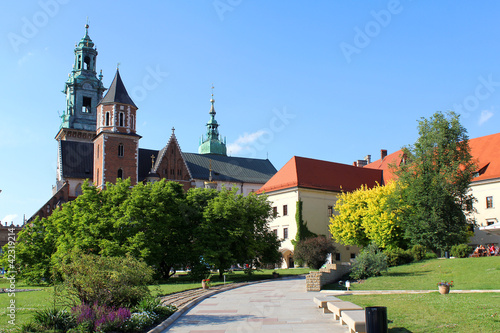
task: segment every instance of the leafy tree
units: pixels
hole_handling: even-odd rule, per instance
[[[269,228],[267,222],[272,215],[272,207],[265,196],[258,196],[251,194],[246,197],[238,193],[236,188],[231,190],[224,188],[215,197],[208,201],[203,213],[203,218],[197,230],[197,246],[204,260],[218,269],[221,277],[225,269],[236,263],[248,264],[257,268],[266,263],[275,262],[279,259],[279,241]]]
[[[331,239],[328,239],[324,236],[316,236],[318,237],[308,238],[301,241],[295,246],[294,257],[296,260],[300,260],[306,263],[310,268],[319,269],[325,262],[329,253],[334,254],[336,250],[334,245]]]
[[[418,121],[419,137],[414,145],[403,148],[404,161],[395,172],[399,179],[401,196],[405,203],[404,220],[405,237],[410,241],[411,245],[419,244],[434,251],[440,250],[445,251],[453,245],[466,242],[467,234],[467,220],[464,211],[468,212],[472,197],[469,191],[469,185],[472,179],[475,167],[470,151],[466,129],[460,124],[458,115],[452,112],[446,116],[437,111],[432,117]]]
[[[401,211],[402,203],[398,195],[396,184],[394,181],[385,186],[378,185],[370,189],[364,186],[353,192],[343,192],[339,197],[335,206],[335,209],[339,214],[330,218],[330,223],[329,228],[332,235],[335,240],[345,245],[367,246],[371,242],[375,242],[379,247],[388,248],[401,246],[404,242],[401,221]]]

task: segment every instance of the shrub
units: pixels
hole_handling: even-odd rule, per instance
[[[472,249],[469,245],[465,244],[463,244],[453,245],[450,251],[451,256],[453,256],[457,258],[466,258],[472,253]]]
[[[411,251],[413,258],[414,261],[420,261],[424,259],[426,254],[426,249],[423,245],[417,244],[412,247]]]
[[[81,255],[70,263],[62,265],[63,281],[63,290],[62,297],[68,298],[72,305],[81,304],[95,304],[114,308],[134,306],[143,298],[151,294],[146,284],[152,281],[153,270],[142,261],[129,256],[125,257],[105,257],[94,255]]]
[[[318,237],[309,238],[299,242],[295,247],[294,256],[295,261],[304,261],[310,268],[319,269],[325,262],[328,254],[336,251],[332,241],[324,236],[316,236]]]
[[[65,332],[76,325],[75,321],[73,316],[65,310],[53,308],[48,308],[41,310],[37,310],[34,312],[32,320],[26,324],[23,325],[20,329],[21,332],[44,332],[50,330],[64,331]]]
[[[381,272],[387,270],[387,255],[382,252],[375,243],[369,245],[357,256],[352,265],[350,276],[354,279],[364,279],[369,277],[381,275]]]
[[[88,332],[100,331],[104,332],[113,331],[120,331],[122,326],[131,316],[130,310],[123,308],[114,309],[104,306],[100,306],[96,304],[90,306],[86,304],[82,304],[71,309],[76,319],[77,325],[77,331]]]
[[[192,265],[190,270],[189,275],[193,281],[200,281],[209,277],[210,275],[210,269],[209,265],[208,265],[203,262],[199,262]]]
[[[431,251],[427,252],[426,253],[424,259],[426,260],[433,259],[437,259],[437,254]]]
[[[386,254],[387,258],[387,263],[389,267],[397,266],[405,264],[412,262],[414,258],[412,254],[408,251],[406,251],[400,248],[393,248],[391,249],[387,249],[383,252]]]

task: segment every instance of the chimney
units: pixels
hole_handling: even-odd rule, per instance
[[[367,155],[366,157],[365,155],[365,160],[367,164],[370,164],[371,162],[371,155]]]
[[[381,149],[381,159],[384,159],[387,155],[387,150],[385,149]]]

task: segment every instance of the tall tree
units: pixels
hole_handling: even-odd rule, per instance
[[[403,200],[408,207],[404,213],[405,236],[413,245],[420,244],[430,249],[443,251],[448,249],[454,244],[466,242],[467,234],[467,220],[465,215],[470,208],[472,197],[469,191],[469,186],[476,168],[471,155],[468,143],[467,131],[460,123],[458,115],[452,112],[445,115],[437,111],[432,117],[418,121],[419,137],[414,145],[403,148],[403,155],[404,161],[395,172],[399,179],[400,187]]]

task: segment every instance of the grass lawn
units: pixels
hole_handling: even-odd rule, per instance
[[[28,286],[21,282],[16,282],[16,289],[43,289],[39,291],[23,292],[15,293],[15,296],[9,297],[8,293],[0,293],[0,333],[7,332],[15,332],[18,327],[30,320],[34,310],[42,309],[53,306],[54,299],[53,288],[44,286]],[[272,278],[272,271],[280,272],[280,276],[287,276],[305,274],[309,273],[310,269],[304,268],[296,269],[272,270],[259,271],[251,276],[245,275],[243,271],[236,271],[230,274],[226,274],[226,283],[240,282],[267,279]],[[201,281],[194,283],[190,281],[187,276],[180,276],[169,279],[167,283],[148,286],[154,295],[165,295],[177,292],[201,287]],[[8,312],[7,309],[12,299],[15,299],[16,313],[14,326],[7,322],[11,319],[7,316]],[[213,275],[211,279],[213,285],[224,283],[223,279],[219,279],[218,275]],[[0,288],[9,288],[8,280],[0,278]]]
[[[436,292],[428,294],[371,295],[345,296],[339,297],[364,307],[369,306],[387,306],[390,333],[403,332],[500,332],[500,293],[454,294],[442,295],[437,292],[437,283],[443,280],[454,281],[454,289],[460,290],[475,289],[500,289],[500,257],[483,257],[481,258],[451,259],[445,260],[438,259],[390,268],[383,276],[370,278],[360,283],[351,283],[351,290],[436,290]],[[329,289],[339,289],[337,284],[332,284]]]
[[[500,293],[456,294],[441,295],[436,291],[435,293],[421,294],[377,295],[341,296],[340,298],[364,307],[369,306],[386,306],[390,333],[418,332],[440,332],[467,333],[474,332],[489,333],[500,332]]]

